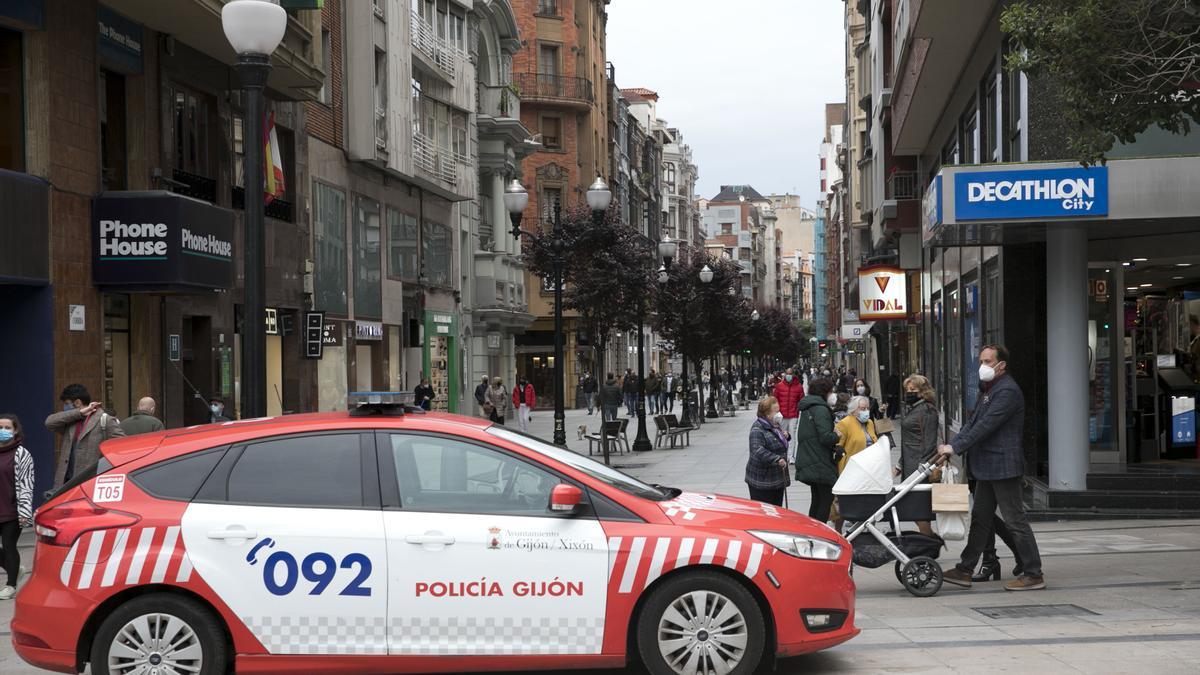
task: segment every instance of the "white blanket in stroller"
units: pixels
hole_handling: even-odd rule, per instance
[[[877,442],[850,457],[841,475],[833,487],[833,495],[878,494],[888,494],[893,488],[892,466],[890,442],[887,436],[882,436]]]

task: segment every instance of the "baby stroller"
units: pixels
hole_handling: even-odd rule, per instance
[[[926,481],[941,459],[928,460],[898,486],[892,483],[890,443],[885,435],[876,443],[851,457],[833,489],[841,518],[855,525],[846,538],[853,546],[853,564],[873,569],[894,560],[897,580],[915,597],[931,597],[939,591],[943,582],[941,567],[936,561],[945,543],[940,536],[928,536],[918,532],[901,530],[900,521],[935,521],[935,514],[932,509],[932,485]],[[887,521],[889,531],[885,532],[879,526]]]

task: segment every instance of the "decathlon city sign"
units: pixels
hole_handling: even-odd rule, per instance
[[[908,314],[907,295],[907,281],[905,272],[901,269],[889,266],[874,266],[859,269],[859,299],[858,314],[860,322],[906,318]]]
[[[1074,218],[1104,216],[1108,214],[1108,168],[1095,166],[1090,168],[1080,167],[1058,168],[1029,168],[976,172],[959,172],[954,174],[954,215],[956,221],[1013,220],[1035,218]]]

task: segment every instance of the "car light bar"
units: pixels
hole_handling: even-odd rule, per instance
[[[351,415],[402,415],[409,412],[425,412],[415,405],[415,392],[350,392],[347,396],[347,406]]]

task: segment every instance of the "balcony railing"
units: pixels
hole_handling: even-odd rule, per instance
[[[447,183],[453,184],[457,183],[457,161],[450,151],[440,149],[429,137],[414,131],[413,136],[413,157],[416,168],[434,177]]]
[[[376,148],[380,150],[386,150],[388,134],[387,125],[387,113],[386,109],[377,107],[375,110],[375,140]]]
[[[894,200],[910,200],[917,199],[919,193],[917,179],[917,172],[913,171],[898,171],[893,173],[888,177],[887,186],[887,198]]]
[[[564,76],[553,74],[531,73],[516,73],[514,77],[514,82],[524,99],[537,98],[554,99],[590,103],[594,101],[592,82],[585,78]]]
[[[450,77],[454,77],[459,51],[443,39],[436,36],[430,26],[417,14],[413,13],[411,19],[412,31],[412,44],[414,51],[420,53],[440,70]]]
[[[489,85],[480,83],[478,87],[477,106],[477,113],[497,118],[507,118],[520,119],[520,113],[521,99],[514,87],[507,85]]]

